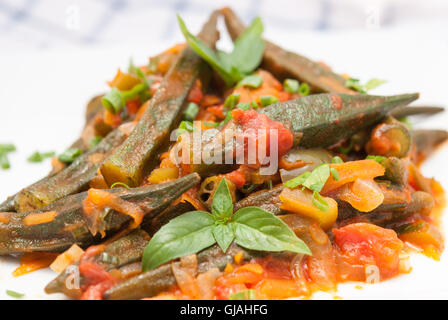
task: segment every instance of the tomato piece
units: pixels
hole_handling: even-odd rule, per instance
[[[376,266],[379,271],[381,279],[386,279],[397,275],[399,271],[399,254],[403,246],[402,240],[398,239],[397,235],[394,230],[387,229],[368,223],[354,223],[338,229],[333,229],[335,240],[341,259],[350,265],[359,266]],[[349,274],[347,278],[351,279]]]
[[[278,157],[280,157],[287,153],[291,148],[293,143],[293,136],[290,130],[289,130],[280,122],[274,121],[265,115],[257,112],[251,109],[246,111],[239,109],[233,109],[232,115],[236,122],[242,126],[244,137],[244,144],[246,155],[248,151],[247,148],[250,143],[249,141],[255,142],[257,146],[257,150],[262,147],[266,148],[266,154],[268,157],[271,153],[270,138],[270,129],[277,130]],[[261,161],[264,159],[259,159],[257,160]]]
[[[201,101],[203,97],[201,81],[197,80],[194,86],[191,90],[188,97],[187,101],[190,102],[195,102],[193,103],[199,104]]]

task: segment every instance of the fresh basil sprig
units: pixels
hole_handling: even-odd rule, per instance
[[[243,208],[233,214],[233,203],[226,179],[222,179],[213,197],[211,213],[200,211],[191,211],[173,219],[159,230],[150,241],[145,249],[143,256],[143,271],[151,270],[173,259],[200,251],[217,243],[224,253],[233,241],[242,247],[252,250],[279,252],[280,251],[289,251],[311,255],[311,252],[305,243],[295,235],[293,231],[279,218],[261,208],[252,206]]]
[[[181,17],[177,15],[178,22],[181,30],[189,46],[213,68],[221,77],[225,81],[226,85],[231,86],[241,80],[246,76],[250,74],[259,66],[264,52],[265,44],[261,37],[263,30],[263,25],[260,18],[255,18],[249,27],[235,40],[233,51],[229,53],[214,50],[209,47],[197,37],[190,33]]]

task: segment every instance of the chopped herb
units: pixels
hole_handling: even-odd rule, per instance
[[[27,160],[30,162],[42,162],[45,158],[49,158],[54,156],[55,154],[55,152],[49,152],[41,153],[37,151],[35,152],[29,156]]]
[[[5,170],[10,168],[10,164],[7,155],[8,153],[16,151],[16,147],[12,144],[0,144],[0,164],[1,168]]]
[[[0,153],[7,153],[16,151],[16,147],[12,144],[0,144]]]
[[[331,173],[335,180],[339,180],[339,175],[337,171],[331,169],[329,164],[321,164],[310,172],[309,171],[305,172],[297,177],[290,180],[284,183],[284,187],[285,186],[292,189],[301,186],[310,190],[313,191],[313,204],[320,210],[324,212],[328,211],[329,206],[323,197],[321,197],[319,193],[323,188]]]
[[[111,189],[117,186],[121,186],[127,189],[130,189],[130,187],[126,184],[122,182],[116,182],[114,183],[110,186],[110,190]]]
[[[142,82],[135,85],[132,89],[125,91],[121,91],[114,87],[102,98],[102,103],[105,108],[111,112],[115,114],[119,113],[124,107],[127,101],[135,99],[140,96],[140,100],[143,102],[150,98],[150,94],[148,90],[148,85],[146,82]]]
[[[192,132],[194,131],[194,127],[192,122],[188,121],[182,121],[179,126],[179,127],[176,132],[177,136],[179,136],[186,132]]]
[[[272,104],[277,103],[279,101],[277,97],[271,96],[261,96],[260,99],[261,104],[264,108],[265,107]]]
[[[341,146],[339,148],[339,152],[343,154],[348,154],[353,148],[354,144],[354,140],[350,138],[349,145],[345,148]]]
[[[22,298],[26,294],[19,293],[15,291],[11,290],[6,290],[6,294],[10,296],[11,297],[18,299]]]
[[[254,184],[246,183],[241,189],[242,192],[245,193],[250,193],[255,190],[258,186],[259,185]]]
[[[299,89],[300,85],[298,81],[294,79],[285,79],[283,83],[283,86],[286,91],[290,93],[295,94],[299,93]]]
[[[251,99],[251,104],[254,109],[258,109],[260,107],[256,101],[252,100]]]
[[[92,149],[98,145],[102,140],[104,138],[97,136],[99,137],[92,138],[89,142],[89,148]]]
[[[412,124],[409,119],[408,117],[404,117],[399,119],[398,119],[401,123],[405,124],[409,129],[412,129]]]
[[[251,104],[247,103],[239,103],[236,107],[236,108],[241,109],[245,111],[249,110],[251,108]]]
[[[246,289],[248,290],[243,290],[233,294],[229,295],[229,300],[256,300],[256,294],[254,289]]]
[[[325,184],[330,175],[330,168],[328,164],[321,164],[310,172],[309,171],[305,172],[297,177],[290,180],[284,183],[285,186],[289,188],[295,188],[301,185],[313,191],[320,192]]]
[[[411,223],[405,224],[399,227],[395,230],[398,235],[402,235],[400,234],[415,232],[421,229],[425,224],[425,222],[421,222],[417,224],[413,223]]]
[[[370,159],[374,160],[379,163],[380,163],[386,159],[386,157],[382,156],[370,155],[366,157],[366,159]]]
[[[220,125],[223,125],[229,122],[233,117],[231,112],[227,112],[226,115],[225,119],[222,121],[221,121]]]
[[[82,150],[78,148],[70,148],[65,151],[58,156],[58,160],[65,163],[71,163],[77,159],[82,153]]]
[[[367,93],[368,91],[373,89],[385,83],[387,81],[378,79],[375,78],[371,79],[364,85],[361,84],[359,79],[351,78],[350,78],[346,81],[345,85],[350,88],[354,89],[359,92],[362,93]]]
[[[273,187],[273,183],[271,178],[268,182],[267,180],[267,185],[268,189],[272,189]]]
[[[302,83],[299,88],[299,93],[302,97],[307,96],[309,95],[310,91],[309,85],[306,83]]]
[[[338,171],[334,168],[330,168],[330,172],[332,175],[335,181],[339,181],[340,177]]]
[[[328,203],[318,192],[314,191],[313,193],[313,197],[312,201],[313,205],[317,207],[320,211],[324,212],[328,212],[329,208],[329,204]]]
[[[240,94],[231,94],[225,99],[224,103],[224,107],[228,110],[233,110],[239,101],[240,97]]]
[[[113,113],[117,113],[122,110],[125,104],[124,98],[123,97],[120,91],[116,88],[112,88],[108,93],[106,93],[102,99],[102,103],[104,107],[108,110]]]
[[[148,87],[151,85],[151,81],[148,79],[140,68],[134,65],[132,58],[130,58],[128,69],[128,73],[133,74],[140,78],[142,81],[146,83]]]
[[[184,113],[184,116],[185,120],[190,121],[194,121],[199,111],[199,107],[196,103],[190,102],[187,107]]]
[[[332,158],[331,162],[335,164],[339,164],[344,162],[343,161],[339,156],[336,156]]]
[[[0,162],[1,168],[5,170],[10,168],[10,164],[8,158],[7,159],[7,154],[2,152],[1,154],[0,152]]]
[[[255,88],[259,88],[262,84],[263,80],[262,80],[261,76],[254,74],[252,75],[246,76],[246,77],[239,81],[236,87],[237,88],[245,86],[246,87]]]
[[[203,124],[208,127],[217,127],[221,124],[220,123],[210,122],[205,122],[204,120]]]

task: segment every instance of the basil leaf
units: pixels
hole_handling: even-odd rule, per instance
[[[6,294],[10,296],[11,297],[18,299],[22,298],[23,296],[24,298],[24,294],[16,292],[12,290],[6,290]]]
[[[228,248],[234,239],[234,233],[232,227],[229,225],[221,224],[217,224],[213,229],[213,235],[217,243],[220,247],[224,253],[225,253]]]
[[[298,93],[299,93],[299,88],[300,86],[298,81],[294,79],[285,79],[283,83],[283,86],[286,91],[293,94]]]
[[[181,30],[189,46],[202,58],[219,74],[228,86],[232,85],[242,77],[236,79],[235,75],[231,71],[227,63],[223,63],[213,49],[210,48],[205,44],[198,38],[189,32],[184,22],[178,14],[177,16],[178,22]]]
[[[246,289],[248,290],[243,290],[233,294],[229,295],[229,300],[256,300],[256,293],[254,289]]]
[[[65,163],[71,163],[76,160],[76,158],[80,156],[82,154],[82,150],[78,148],[70,148],[68,149],[58,156],[58,160]]]
[[[196,103],[192,102],[190,103],[189,103],[184,113],[184,116],[185,120],[190,121],[194,121],[199,111],[199,107]]]
[[[312,173],[307,171],[300,175],[295,178],[292,179],[285,182],[284,185],[285,186],[292,189],[297,187],[300,185],[302,185],[311,174]]]
[[[379,163],[380,163],[386,159],[386,157],[382,156],[370,155],[365,158],[368,159],[374,160]]]
[[[161,228],[153,237],[145,248],[142,261],[143,265],[143,271],[151,270],[173,259],[190,254],[195,253],[212,245],[216,242],[212,232],[215,222],[209,213],[201,211],[192,211],[175,218]]]
[[[313,197],[312,201],[313,205],[317,207],[320,211],[324,212],[328,212],[329,208],[329,204],[327,202],[318,192],[314,191],[313,193]]]
[[[277,103],[279,101],[277,97],[271,96],[261,96],[260,99],[261,104],[264,108],[265,107],[272,104]]]
[[[232,63],[242,74],[248,74],[254,71],[260,64],[264,53],[265,43],[261,37],[264,28],[260,18],[256,17],[249,27],[234,41],[234,49],[230,55]]]
[[[235,232],[235,242],[242,247],[253,250],[278,252],[279,251],[289,251],[311,255],[311,252],[305,243],[295,235],[293,231],[281,220],[269,212],[257,207],[245,207],[236,212],[231,223]]]
[[[41,153],[37,151],[35,152],[29,156],[27,160],[30,162],[41,162],[46,158],[53,157],[55,154],[55,152],[51,152]]]
[[[246,87],[255,88],[259,88],[262,84],[263,80],[262,80],[261,76],[254,74],[252,75],[246,76],[246,77],[239,81],[236,87],[237,88],[245,86]]]
[[[212,204],[211,209],[212,215],[215,220],[224,222],[228,221],[231,217],[233,213],[233,202],[232,197],[225,178],[222,178],[213,196]]]

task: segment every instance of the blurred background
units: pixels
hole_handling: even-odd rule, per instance
[[[211,10],[226,5],[232,6],[247,21],[258,15],[262,16],[269,34],[274,36],[280,32],[289,34],[299,31],[335,32],[359,30],[363,32],[382,29],[407,28],[420,34],[423,30],[427,36],[440,37],[440,41],[448,41],[448,0],[313,0],[240,0],[236,1],[212,0],[32,0],[0,0],[0,46],[3,50],[43,50],[57,47],[110,46],[153,41],[173,42],[181,40],[174,13],[180,13],[195,29],[199,26]]]

